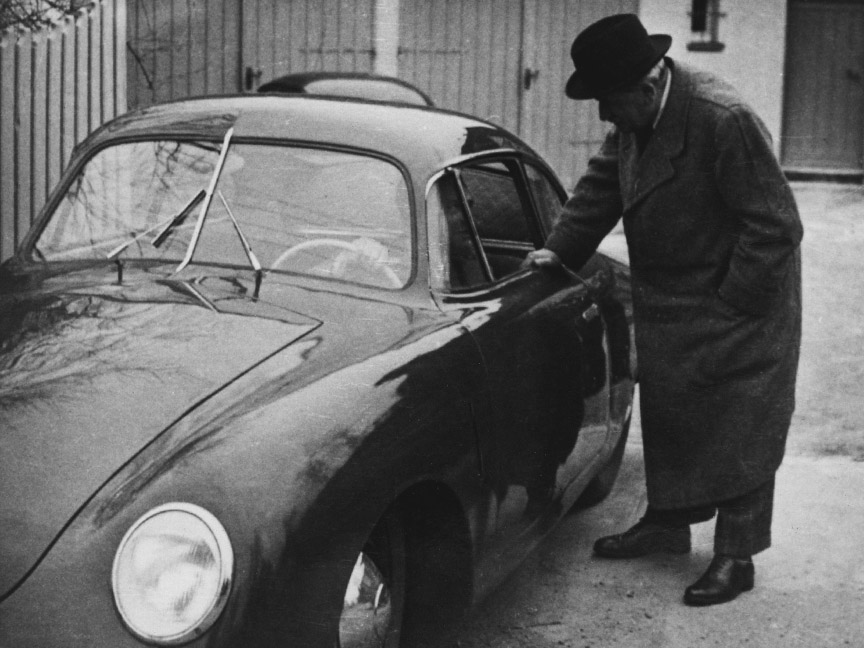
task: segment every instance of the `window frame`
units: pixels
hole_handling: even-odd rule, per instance
[[[460,202],[461,212],[471,237],[471,243],[480,263],[485,280],[481,285],[466,287],[450,286],[445,275],[435,273],[430,262],[430,286],[434,290],[456,295],[487,291],[518,276],[528,270],[512,272],[501,276],[495,276],[487,254],[487,246],[491,245],[500,249],[521,251],[529,245],[534,249],[542,247],[548,234],[547,227],[540,215],[537,203],[525,165],[530,165],[548,181],[563,204],[567,196],[556,176],[542,160],[534,156],[508,149],[482,152],[451,161],[427,182],[426,193],[428,242],[431,261],[438,253],[432,253],[432,248],[439,243],[438,230],[440,214],[433,220],[428,210],[429,199],[437,184],[449,176],[455,184]],[[496,162],[503,164],[514,184],[531,241],[525,244],[499,239],[485,239],[479,235],[461,174],[462,170]]]

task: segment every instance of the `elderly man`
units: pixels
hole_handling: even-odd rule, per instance
[[[601,119],[614,125],[568,202],[544,248],[531,253],[526,262],[539,268],[564,264],[578,270],[621,217],[627,239],[632,277],[648,507],[641,520],[625,532],[597,539],[594,553],[605,558],[631,558],[657,552],[685,553],[691,550],[689,525],[717,517],[713,559],[704,575],[684,591],[687,605],[709,605],[730,600],[755,586],[752,555],[769,547],[775,473],[781,462],[792,412],[800,342],[800,245],[802,227],[791,191],[774,155],[765,126],[727,83],[665,57],[672,39],[665,35],[648,35],[636,15],[617,15],[596,22],[578,35],[570,49],[575,68],[565,90],[571,99],[597,99]]]

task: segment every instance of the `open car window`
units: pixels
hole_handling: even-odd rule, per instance
[[[427,209],[429,219],[433,280],[435,284],[450,290],[468,290],[478,288],[516,273],[528,252],[542,244],[542,232],[535,215],[520,162],[515,159],[477,161],[449,170],[433,186],[428,198]]]
[[[249,261],[238,229],[242,231],[264,270],[311,275],[394,289],[404,287],[412,273],[412,231],[409,192],[403,173],[392,163],[367,155],[286,145],[232,142],[209,204],[197,196],[207,188],[220,154],[219,142],[155,140],[122,143],[97,152],[83,167],[64,193],[32,248],[35,258],[46,262],[94,260],[118,257],[125,261],[136,260],[179,262],[186,253],[202,208],[208,207],[191,263],[248,267]]]

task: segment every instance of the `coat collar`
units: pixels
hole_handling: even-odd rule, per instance
[[[620,178],[625,212],[634,206],[660,185],[674,177],[674,170],[671,161],[683,152],[686,135],[686,126],[691,94],[689,74],[667,57],[666,61],[672,72],[672,84],[663,114],[641,157],[639,156],[635,135],[622,133],[619,142]]]

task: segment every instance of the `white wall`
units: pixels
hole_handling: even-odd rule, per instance
[[[781,130],[787,10],[786,0],[721,0],[720,9],[727,16],[720,19],[719,40],[725,44],[725,49],[719,53],[687,51],[686,45],[693,39],[690,29],[690,13],[691,4],[690,0],[641,0],[639,14],[649,33],[665,33],[673,36],[673,44],[669,54],[673,58],[715,73],[734,85],[765,122],[774,139],[775,150],[779,150],[779,142]]]

